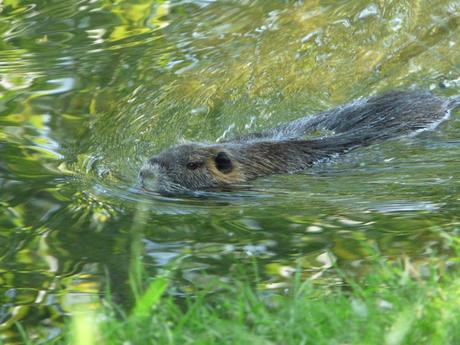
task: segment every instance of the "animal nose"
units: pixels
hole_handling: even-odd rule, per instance
[[[158,168],[157,170],[158,165],[154,165],[146,164],[140,169],[139,174],[139,179],[142,186],[143,187],[149,189],[154,188],[156,184],[157,176]]]
[[[153,177],[154,175],[153,171],[150,168],[146,167],[142,167],[139,172],[139,177],[142,181],[150,177]]]

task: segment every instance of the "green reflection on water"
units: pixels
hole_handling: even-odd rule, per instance
[[[128,277],[132,261],[141,263],[152,276],[164,268],[176,267],[173,294],[182,295],[203,287],[211,276],[231,279],[237,265],[256,265],[269,286],[282,286],[293,267],[301,266],[305,276],[318,278],[318,284],[336,283],[337,278],[328,270],[332,262],[357,274],[366,269],[366,257],[377,251],[390,258],[408,256],[417,261],[436,251],[441,258],[450,256],[443,249],[443,231],[455,234],[459,231],[460,124],[458,111],[438,131],[362,149],[298,175],[276,176],[255,181],[249,190],[189,199],[144,195],[136,189],[137,170],[147,157],[182,140],[210,141],[260,129],[387,89],[419,87],[443,95],[460,94],[460,4],[456,1],[373,2],[369,1],[240,1],[219,2],[197,1],[3,1],[0,5],[0,299],[0,329],[13,343],[12,322],[21,319],[40,336],[56,334],[62,315],[80,301],[91,303],[109,282],[121,304],[131,305]],[[133,218],[140,201],[149,207],[137,233],[133,234]],[[140,257],[131,251],[140,239],[144,252]]]

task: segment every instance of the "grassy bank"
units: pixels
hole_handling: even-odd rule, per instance
[[[216,282],[220,291],[212,293],[202,292],[181,307],[165,293],[168,286],[168,278],[157,276],[139,296],[135,306],[130,312],[120,316],[120,311],[111,303],[93,312],[77,310],[62,338],[49,342],[80,345],[105,344],[389,344],[460,344],[460,280],[455,261],[447,271],[438,258],[434,257],[422,263],[417,263],[406,260],[391,262],[382,258],[375,259],[369,271],[363,277],[351,279],[337,269],[337,274],[344,283],[334,287],[321,287],[298,276],[293,278],[289,290],[269,292],[252,287],[242,279],[231,284]],[[210,288],[215,291],[216,285]]]

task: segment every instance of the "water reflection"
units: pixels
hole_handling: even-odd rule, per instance
[[[172,293],[183,296],[203,287],[213,277],[230,281],[242,266],[250,270],[256,265],[266,288],[284,288],[294,268],[301,267],[303,276],[316,279],[318,284],[341,284],[330,267],[335,264],[355,274],[366,271],[366,259],[377,252],[391,259],[408,255],[414,262],[435,251],[447,261],[450,254],[443,246],[443,233],[457,234],[459,227],[460,123],[458,110],[439,130],[358,150],[299,174],[263,178],[237,191],[201,193],[197,195],[167,197],[140,190],[136,174],[147,157],[183,140],[210,141],[260,129],[391,88],[424,88],[445,96],[459,93],[460,2],[456,1],[418,1],[383,3],[363,1],[249,2],[179,1],[20,1],[1,3],[0,27],[0,163],[0,329],[8,343],[18,338],[13,322],[20,319],[39,339],[58,335],[63,316],[81,302],[97,309],[100,294],[109,283],[118,302],[127,306],[132,298],[127,280],[134,262],[140,262],[151,276],[174,267]]]

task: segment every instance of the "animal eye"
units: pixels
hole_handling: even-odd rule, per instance
[[[215,158],[215,160],[216,168],[221,172],[227,174],[225,173],[230,173],[233,169],[233,164],[231,159],[226,153],[222,151],[223,152],[219,152]]]
[[[197,169],[200,165],[200,163],[196,162],[190,162],[186,164],[186,167],[191,170],[193,170]]]

